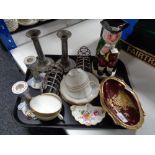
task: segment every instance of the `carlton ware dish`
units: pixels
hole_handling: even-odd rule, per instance
[[[99,90],[99,82],[97,78],[92,74],[84,71],[81,69],[73,69],[65,76],[64,76],[61,82],[60,86],[60,90],[61,94],[65,101],[66,101],[71,104],[82,105],[80,104],[85,104],[90,102],[95,98],[98,96]]]
[[[133,90],[122,80],[118,78],[114,77],[110,77],[102,81],[100,87],[100,101],[104,110],[110,115],[115,123],[116,124],[121,126],[125,128],[132,129],[137,129],[141,127],[144,121],[144,113],[139,100],[137,96]]]
[[[74,105],[70,107],[72,114],[76,121],[78,121],[80,124],[88,126],[95,125],[101,122],[105,116],[105,112],[103,111],[102,107],[96,106],[92,106],[92,105],[88,103],[88,104],[82,106],[78,106]]]
[[[32,98],[30,102],[30,107],[32,111],[38,119],[45,121],[49,121],[55,119],[57,117],[62,120],[63,118],[64,117],[60,114],[62,107],[62,102],[59,96],[56,95],[52,93],[48,93],[50,94],[45,94],[39,95],[35,97]]]

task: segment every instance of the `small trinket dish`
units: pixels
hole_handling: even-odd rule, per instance
[[[105,119],[105,113],[102,108],[103,107],[96,106],[92,106],[92,105],[88,103],[88,104],[82,106],[78,106],[74,105],[70,107],[72,114],[76,121],[78,121],[80,124],[88,126],[95,125],[99,123],[103,120],[104,117]]]
[[[135,92],[122,80],[118,78],[114,77],[110,77],[102,81],[100,87],[100,101],[104,110],[111,116],[115,124],[119,125],[125,128],[132,129],[137,129],[141,127],[144,121],[144,113],[139,100]]]

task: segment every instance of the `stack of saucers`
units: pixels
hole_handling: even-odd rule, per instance
[[[33,25],[39,22],[39,19],[18,19],[18,23],[23,26],[28,26]]]
[[[4,20],[7,27],[9,31],[9,32],[13,32],[17,30],[19,26],[18,24],[18,20],[16,19],[6,19]]]

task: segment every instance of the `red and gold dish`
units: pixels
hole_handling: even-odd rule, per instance
[[[111,78],[107,78],[101,82],[100,89],[100,98],[103,109],[111,116],[115,124],[119,125],[125,128],[132,129],[137,129],[141,127],[144,121],[144,113],[139,100],[135,92],[122,80],[118,78],[114,77],[109,77]]]

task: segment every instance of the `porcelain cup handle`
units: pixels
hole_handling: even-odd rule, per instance
[[[94,81],[91,81],[89,82],[91,86],[92,85],[98,86],[100,84]]]

